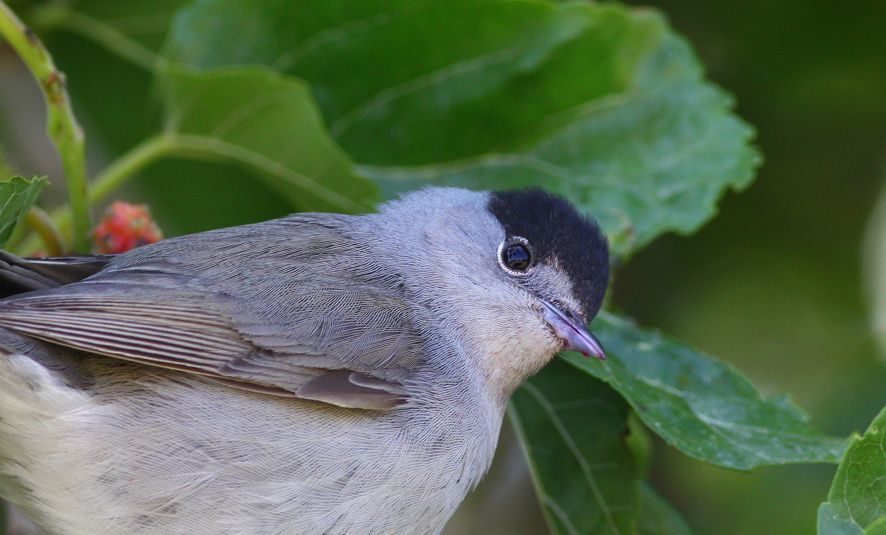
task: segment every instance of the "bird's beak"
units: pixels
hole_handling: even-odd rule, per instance
[[[557,335],[564,343],[564,349],[577,351],[586,356],[593,356],[601,360],[605,360],[605,353],[601,344],[587,329],[581,322],[570,314],[545,301],[541,301],[544,306],[543,317]]]

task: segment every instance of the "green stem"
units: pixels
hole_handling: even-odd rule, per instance
[[[359,211],[364,207],[332,191],[325,189],[306,177],[270,159],[238,146],[216,139],[194,135],[167,132],[145,140],[117,159],[94,179],[88,200],[93,205],[98,204],[124,183],[153,161],[172,156],[200,160],[237,162],[276,177],[288,183],[306,190],[340,207],[344,210]],[[72,213],[66,206],[52,212],[52,218],[65,236],[71,227]],[[23,252],[33,251],[40,243],[33,236],[20,247]]]
[[[88,235],[90,227],[89,206],[87,200],[87,186],[85,162],[85,145],[83,132],[74,115],[65,85],[64,74],[56,68],[49,53],[35,33],[24,25],[6,4],[0,0],[0,33],[13,48],[38,82],[42,90],[47,105],[48,121],[48,135],[59,153],[65,174],[74,229],[74,247],[76,252],[86,252],[90,249]]]
[[[59,256],[65,254],[67,249],[62,236],[55,223],[47,213],[34,205],[29,211],[25,219],[26,225],[34,230],[41,238],[46,248],[47,253],[51,256]]]
[[[88,200],[91,205],[95,205],[103,201],[116,189],[152,162],[166,156],[176,152],[175,139],[167,135],[161,135],[146,140],[135,146],[117,159],[96,177],[89,192]],[[62,207],[53,211],[51,217],[63,235],[70,231],[72,222],[72,211],[67,207]],[[39,245],[39,240],[37,236],[32,236],[20,246],[19,251],[26,254],[36,249]]]
[[[101,201],[111,192],[148,163],[161,157],[172,156],[197,160],[235,162],[270,175],[313,194],[347,211],[359,211],[366,208],[345,197],[321,186],[309,178],[294,171],[271,159],[237,145],[215,138],[171,132],[166,132],[141,143],[113,163],[93,181],[93,190],[89,198],[93,204]]]
[[[116,189],[152,162],[174,152],[176,148],[174,138],[166,135],[160,135],[148,139],[140,143],[114,161],[95,178],[89,196],[89,200],[92,205],[96,205],[104,200]]]

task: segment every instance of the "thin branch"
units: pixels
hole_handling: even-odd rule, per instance
[[[55,223],[49,215],[41,209],[35,206],[30,209],[26,216],[25,221],[26,226],[34,230],[40,236],[46,248],[47,253],[51,256],[60,256],[66,253],[67,249],[62,236]]]
[[[115,190],[152,162],[176,152],[176,144],[174,139],[164,135],[160,135],[143,141],[118,158],[113,162],[96,177],[89,192],[88,201],[93,206],[98,204],[105,199]],[[52,211],[51,218],[64,236],[70,230],[72,222],[72,213],[69,207],[62,207]],[[17,250],[25,255],[39,247],[38,237],[31,235]]]
[[[59,153],[65,174],[74,230],[74,247],[77,252],[89,252],[90,213],[87,198],[87,186],[85,162],[85,145],[83,132],[74,115],[66,89],[64,74],[57,69],[49,53],[35,33],[21,22],[15,14],[4,2],[0,0],[0,33],[13,48],[38,82],[47,104],[48,126],[48,135]]]
[[[94,206],[107,198],[112,192],[152,162],[175,152],[175,140],[165,135],[159,135],[143,141],[115,160],[96,177],[88,199]]]
[[[85,144],[82,130],[74,115],[66,89],[64,75],[55,66],[49,53],[35,34],[21,22],[2,0],[0,0],[0,33],[11,45],[36,79],[42,91],[47,105],[48,125],[48,135],[59,153],[66,176],[74,230],[74,248],[80,252],[87,252],[89,248],[88,234],[90,225],[85,164]]]

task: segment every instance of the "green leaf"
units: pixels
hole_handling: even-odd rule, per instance
[[[648,477],[651,472],[654,450],[654,444],[652,436],[644,424],[640,421],[635,412],[630,412],[627,422],[629,431],[626,439],[626,443],[634,457],[638,473],[644,477]]]
[[[819,508],[818,527],[818,535],[866,534],[883,533],[886,528],[886,408],[875,418],[863,437],[854,437],[837,471],[828,495],[828,500]]]
[[[621,397],[605,384],[577,372],[556,359],[518,390],[512,398],[509,414],[524,447],[540,502],[552,532],[557,535],[598,534],[613,535],[635,533],[638,491],[633,457],[624,440],[627,430],[628,407]]]
[[[657,494],[650,484],[643,482],[640,486],[639,519],[637,531],[638,535],[691,535],[692,531],[681,516],[670,504]]]
[[[372,207],[377,197],[376,188],[371,181],[356,174],[346,154],[329,138],[309,91],[301,81],[261,68],[240,68],[199,72],[171,69],[160,77],[164,103],[165,133],[171,144],[173,153],[232,161],[259,172],[273,188],[300,210],[364,212]]]
[[[821,435],[808,423],[808,417],[784,396],[766,400],[749,382],[728,366],[656,332],[642,329],[631,322],[608,313],[601,313],[591,326],[606,348],[608,359],[604,362],[586,359],[573,353],[564,355],[565,360],[580,369],[605,381],[624,396],[647,426],[670,444],[692,457],[728,468],[747,469],[762,465],[808,462],[838,462],[845,448],[845,440]]]
[[[41,190],[49,183],[45,177],[24,178],[19,176],[15,176],[6,180],[0,181],[0,246],[4,245],[11,235],[15,227],[32,206]]]
[[[189,0],[129,0],[122,2],[115,0],[81,0],[77,2],[45,2],[32,6],[30,10],[23,12],[28,21],[37,32],[46,35],[58,29],[76,34],[99,44],[109,51],[147,70],[153,70],[157,52],[165,40],[169,26],[177,10],[187,4]]]
[[[177,158],[158,161],[139,172],[126,194],[131,200],[148,203],[160,226],[168,236],[172,236],[255,222],[283,216],[293,211],[292,204],[270,188],[253,173],[245,173],[243,167],[217,162],[199,161]],[[117,57],[83,37],[62,33],[52,34],[51,48],[59,64],[64,66],[72,96],[82,120],[88,125],[89,146],[111,159],[124,153],[159,132],[160,112],[156,84],[152,74]]]
[[[819,535],[863,535],[864,531],[856,524],[839,513],[831,503],[822,503],[818,511],[818,526],[817,530]]]
[[[704,80],[699,63],[685,42],[674,34],[656,12],[608,4],[467,0],[349,2],[345,0],[284,1],[251,3],[234,0],[204,0],[184,9],[175,20],[166,55],[200,68],[258,62],[309,81],[337,142],[390,194],[432,183],[486,189],[538,185],[564,194],[600,220],[617,252],[633,251],[665,231],[692,232],[714,214],[716,202],[725,189],[747,187],[760,158],[748,144],[753,130],[731,113],[732,99]],[[340,76],[345,65],[349,76]]]

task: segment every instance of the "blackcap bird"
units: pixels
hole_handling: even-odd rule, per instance
[[[561,350],[572,349],[603,359],[603,349],[584,325],[598,313],[608,282],[608,247],[600,229],[563,200],[539,190],[488,193],[432,187],[388,203],[370,215],[300,214],[277,220],[170,239],[115,256],[24,260],[4,253],[0,267],[0,405],[0,494],[25,510],[46,532],[67,534],[436,534],[490,465],[508,399],[517,387]]]

